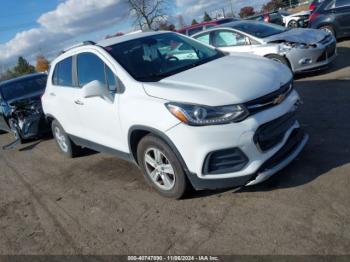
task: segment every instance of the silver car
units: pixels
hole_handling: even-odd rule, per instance
[[[335,38],[330,34],[322,30],[297,28],[295,29],[288,29],[284,27],[273,24],[251,21],[237,21],[230,23],[224,24],[209,30],[198,33],[192,36],[193,38],[227,52],[240,52],[251,53],[273,59],[290,67],[294,73],[317,70],[326,66],[334,60],[337,54]]]

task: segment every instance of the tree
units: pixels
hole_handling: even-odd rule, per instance
[[[156,29],[160,22],[162,22],[165,18],[165,12],[164,7],[167,0],[126,0],[129,5],[131,14],[135,17],[135,23],[142,29],[146,28],[150,30]]]
[[[48,71],[49,67],[49,63],[47,59],[42,55],[38,55],[36,59],[36,71],[39,72],[43,72]]]
[[[243,18],[251,16],[255,14],[254,8],[251,6],[246,6],[242,8],[241,9],[239,14],[241,18]]]
[[[269,2],[264,5],[263,4],[262,11],[265,12],[269,12],[277,10],[281,8],[285,7],[286,4],[285,4],[283,0],[270,0]]]
[[[14,77],[14,76],[11,70],[8,69],[6,72],[0,75],[0,81],[3,81],[8,80]]]
[[[195,20],[197,19],[193,19],[191,25],[195,25],[199,23]]]
[[[14,77],[22,76],[23,75],[33,73],[35,72],[35,67],[29,64],[29,62],[21,56],[18,59],[17,65],[11,70],[13,74]]]
[[[212,21],[212,19],[207,12],[204,13],[203,22],[207,22]]]
[[[166,22],[160,22],[158,26],[158,30],[173,31],[175,31],[175,25],[173,24],[169,24],[169,23],[165,21]]]

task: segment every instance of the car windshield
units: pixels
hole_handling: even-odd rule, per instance
[[[267,23],[261,23],[255,22],[257,23],[240,23],[236,25],[234,25],[234,28],[241,31],[254,36],[258,38],[263,38],[282,33],[288,30],[284,27],[275,24]]]
[[[2,85],[1,86],[2,93],[5,100],[12,100],[17,98],[26,96],[39,92],[44,92],[46,84],[46,81],[47,77],[45,76],[38,76],[31,78],[17,81]]]
[[[105,48],[132,77],[138,81],[147,82],[159,81],[164,78],[217,59],[224,56],[223,53],[189,38],[175,33],[163,33],[119,43]]]

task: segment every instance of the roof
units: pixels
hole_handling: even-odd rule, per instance
[[[24,80],[34,78],[34,77],[48,75],[45,73],[32,73],[34,74],[29,74],[19,77],[8,80],[1,82],[0,81],[0,86],[2,85],[9,84]]]
[[[132,40],[150,36],[155,35],[157,35],[165,33],[169,33],[169,31],[150,31],[146,32],[142,32],[130,33],[122,36],[118,36],[107,39],[102,40],[97,43],[97,45],[104,47],[105,47]]]

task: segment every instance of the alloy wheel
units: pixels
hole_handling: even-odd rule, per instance
[[[167,191],[172,189],[175,185],[175,175],[174,170],[171,164],[165,155],[158,149],[154,148],[149,148],[145,153],[144,160],[147,174],[150,178],[153,183],[159,188]]]
[[[54,130],[55,137],[58,144],[62,151],[67,152],[68,150],[68,146],[66,142],[66,138],[65,136],[62,132],[60,128],[56,126]]]

